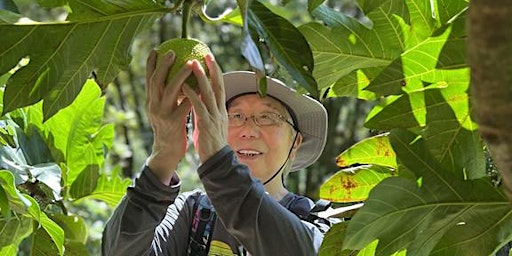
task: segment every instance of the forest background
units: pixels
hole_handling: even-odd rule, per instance
[[[495,253],[512,239],[510,206],[501,188],[503,181],[471,116],[469,97],[470,74],[466,52],[468,1],[397,1],[294,1],[272,2],[211,0],[207,9],[195,8],[188,25],[187,35],[208,43],[224,71],[258,69],[279,77],[301,92],[308,93],[323,103],[329,114],[329,137],[325,151],[317,163],[306,170],[292,174],[287,185],[294,192],[333,201],[337,210],[364,201],[366,205],[353,217],[351,211],[338,216],[352,219],[335,226],[326,238],[320,255],[489,255]],[[98,255],[102,229],[106,220],[132,180],[138,173],[151,147],[152,135],[144,110],[144,66],[148,52],[164,40],[183,36],[183,4],[196,1],[122,1],[43,1],[1,1],[0,35],[9,35],[0,39],[0,84],[4,84],[0,173],[0,207],[1,211],[0,254],[5,255],[37,255],[41,254]],[[184,190],[201,186],[194,171],[198,162],[191,151],[180,169]]]

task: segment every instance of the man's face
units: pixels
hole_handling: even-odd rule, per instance
[[[246,164],[251,171],[251,175],[263,182],[267,180],[283,165],[294,142],[295,131],[291,125],[281,120],[276,125],[260,126],[255,123],[252,117],[265,113],[279,114],[287,120],[291,122],[291,118],[285,107],[278,101],[270,97],[261,97],[255,94],[246,94],[238,97],[232,100],[227,109],[229,115],[239,115],[248,117],[246,121],[243,125],[237,127],[231,126],[228,127],[228,143],[234,150],[240,162]],[[289,157],[291,161],[295,156],[295,152],[298,147],[299,141]]]

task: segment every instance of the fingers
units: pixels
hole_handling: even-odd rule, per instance
[[[186,79],[190,76],[191,70],[185,66],[180,69],[180,70],[168,83],[165,87],[162,97],[165,100],[162,103],[162,107],[169,109],[171,109],[178,104],[178,96],[181,91]]]
[[[182,117],[182,121],[181,125],[184,127],[187,121],[187,116],[190,112],[192,107],[191,103],[189,99],[185,98],[179,105],[176,110],[177,114]]]
[[[199,89],[199,93],[196,92],[188,86],[184,86],[183,90],[185,94],[190,100],[193,107],[198,118],[203,119],[214,117],[218,118],[226,115],[225,100],[225,94],[222,73],[221,69],[215,60],[214,56],[210,53],[205,56],[205,61],[210,74],[210,79],[206,74],[199,61],[195,60],[187,62],[185,66],[192,70],[197,80]]]
[[[166,54],[162,57],[161,61],[158,66],[157,65],[153,74],[152,81],[152,82],[160,86],[164,86],[168,72],[174,62],[175,58],[175,56],[174,52],[170,51],[170,52]]]
[[[212,110],[217,107],[216,106],[216,100],[213,96],[212,88],[211,88],[209,79],[208,79],[202,66],[199,62],[198,60],[194,60],[187,62],[186,66],[187,66],[191,69],[195,76],[197,80],[200,94],[202,99],[204,103],[208,109]]]
[[[149,54],[146,63],[146,85],[145,83],[146,89],[146,107],[148,107],[151,91],[152,86],[151,85],[151,79],[153,75],[156,65],[157,56],[157,52],[153,49]]]
[[[209,71],[210,78],[207,77],[204,70],[198,61],[194,60],[186,64],[193,72],[198,82],[198,85],[202,100],[208,109],[213,110],[213,109],[217,110],[221,113],[225,113],[225,93],[224,89],[222,73],[221,69],[215,60],[214,55],[210,53],[205,56],[205,62]]]
[[[147,74],[146,77],[147,80],[146,85],[146,98],[147,96],[146,107],[150,112],[156,108],[158,108],[162,95],[165,85],[165,80],[169,69],[174,62],[175,56],[173,52],[171,52],[163,56],[159,64],[158,61],[158,57],[156,51],[152,50],[148,58],[146,69]]]
[[[207,112],[207,110],[205,106],[201,100],[198,93],[192,89],[189,85],[185,85],[182,89],[186,97],[190,102],[190,104],[194,107],[195,111],[194,111],[196,115],[203,115],[203,113]]]
[[[208,53],[205,58],[206,64],[208,68],[211,79],[211,83],[212,89],[217,100],[217,108],[220,110],[225,109],[225,91],[222,74],[222,71],[215,59],[213,55],[214,54]]]
[[[156,50],[151,50],[148,56],[146,63],[146,84],[149,84],[150,80],[154,72],[156,66],[157,54]]]

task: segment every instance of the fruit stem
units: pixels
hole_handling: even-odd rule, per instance
[[[183,5],[182,14],[182,32],[181,37],[184,38],[188,38],[188,25],[190,18],[190,17],[192,10],[193,1],[184,1]]]

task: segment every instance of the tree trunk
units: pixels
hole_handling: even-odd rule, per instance
[[[481,133],[488,146],[490,152],[502,177],[504,188],[508,198],[512,203],[512,2],[508,0],[470,0],[468,24],[468,60],[471,70],[471,96],[473,111]]]

